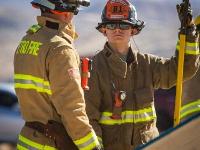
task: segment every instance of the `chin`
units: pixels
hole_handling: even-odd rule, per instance
[[[125,42],[121,40],[116,40],[112,43],[119,44],[124,44]]]
[[[124,38],[120,38],[122,37],[118,38],[115,38],[114,41],[117,42],[121,42],[119,43],[123,42],[124,43],[125,42]]]
[[[124,38],[122,37],[116,37],[115,36],[114,41],[124,41]]]

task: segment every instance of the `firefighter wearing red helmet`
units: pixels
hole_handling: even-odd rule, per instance
[[[86,102],[86,111],[93,127],[98,137],[102,140],[102,144],[105,150],[132,150],[141,144],[146,143],[159,135],[156,125],[156,114],[154,106],[154,89],[161,88],[170,88],[175,85],[177,74],[177,54],[179,50],[179,42],[177,43],[176,50],[176,55],[170,59],[168,59],[148,54],[144,54],[132,47],[130,43],[130,38],[140,32],[144,26],[144,22],[139,20],[137,17],[136,10],[132,4],[127,0],[108,0],[102,12],[102,22],[98,24],[97,29],[99,31],[107,38],[104,49],[94,56],[93,61],[93,68],[89,82],[90,90],[85,92]],[[185,56],[184,79],[191,77],[194,74],[198,67],[198,63],[197,63],[199,51],[197,47],[198,36],[196,33],[195,27],[190,18],[191,18],[190,9],[188,9],[188,22],[187,27],[188,29]],[[179,12],[180,19],[184,13],[179,11]]]
[[[43,150],[83,150],[100,149],[100,145],[93,129],[86,114],[84,95],[81,85],[79,69],[80,59],[73,45],[74,41],[77,37],[72,21],[73,16],[77,14],[79,5],[88,6],[90,1],[86,0],[33,0],[32,5],[41,10],[41,16],[37,16],[38,23],[29,28],[26,35],[22,39],[16,50],[14,58],[14,80],[16,93],[18,97],[22,115],[25,121],[25,125],[22,129],[18,139],[17,149],[22,150],[26,149]]]

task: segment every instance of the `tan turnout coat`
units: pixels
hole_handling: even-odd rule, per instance
[[[92,129],[85,111],[85,105],[84,94],[80,82],[81,80],[79,71],[80,59],[73,45],[73,40],[76,35],[72,25],[59,22],[56,20],[45,17],[39,16],[37,25],[31,27],[21,41],[15,53],[14,60],[14,76],[16,93],[19,100],[20,108],[23,117],[26,122],[34,122],[36,121],[45,124],[50,120],[53,120],[62,123],[76,145],[81,147],[86,142],[88,142],[84,146],[90,142],[94,142],[94,147],[98,142],[96,136]],[[20,137],[21,136],[38,143],[55,147],[53,140],[47,138],[43,135],[29,128],[23,127]],[[90,141],[78,141],[88,136]],[[27,140],[22,141],[26,142]]]
[[[91,123],[98,136],[102,139],[105,150],[132,150],[139,145],[147,142],[159,135],[156,125],[156,117],[154,105],[154,89],[161,88],[169,88],[175,85],[177,76],[177,57],[171,57],[170,59],[166,59],[159,57],[139,52],[134,50],[130,47],[126,62],[120,58],[118,54],[114,53],[106,42],[104,49],[97,54],[95,56],[93,60],[93,68],[89,82],[90,90],[86,92],[85,96],[86,98],[86,110]],[[185,51],[184,75],[184,79],[188,79],[196,72],[198,65],[198,57],[197,52],[198,50],[195,43],[194,51],[194,54],[186,54],[190,51]],[[121,119],[117,120],[111,117],[114,112],[114,91],[113,83],[118,90],[125,91],[127,96],[122,106],[121,110],[117,110],[117,113],[121,115]],[[196,35],[187,39],[187,42],[196,43],[197,39]],[[177,50],[180,48],[177,44]]]

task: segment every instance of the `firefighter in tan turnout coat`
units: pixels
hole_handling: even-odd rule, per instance
[[[185,120],[185,119],[194,115],[198,113],[200,113],[200,70],[199,68],[196,74],[192,79],[185,82],[183,86],[183,99],[181,111],[181,120]],[[197,16],[194,23],[195,23],[197,27],[197,30],[200,34],[200,15],[198,16]],[[199,48],[200,46],[200,38],[199,40]]]
[[[155,56],[148,54],[144,54],[132,48],[130,44],[130,38],[140,32],[144,26],[144,22],[137,19],[136,11],[133,5],[126,0],[109,0],[106,4],[102,13],[102,22],[98,24],[97,29],[99,31],[107,38],[104,49],[94,56],[93,63],[93,68],[89,82],[90,90],[85,93],[86,101],[86,111],[93,127],[99,139],[101,139],[105,150],[132,150],[139,145],[147,142],[159,135],[156,125],[156,114],[154,106],[154,88],[169,88],[175,85],[177,74],[177,54],[179,50],[179,42],[177,42],[176,51],[176,55],[168,59]],[[197,46],[198,35],[196,34],[194,25],[188,17],[188,28],[190,29],[187,35],[187,48],[185,52],[185,65],[184,79],[190,78],[196,71],[198,67],[198,58],[199,50]],[[179,12],[180,18],[181,18],[183,12]]]
[[[47,150],[74,150],[78,149],[82,150],[101,149],[96,135],[91,126],[85,111],[85,104],[83,92],[80,82],[79,63],[79,57],[73,46],[73,42],[77,35],[71,22],[74,14],[78,14],[78,5],[88,6],[90,1],[78,0],[65,1],[59,0],[33,0],[32,3],[33,6],[40,9],[42,15],[37,17],[38,24],[34,25],[28,29],[27,33],[21,41],[16,51],[14,58],[14,77],[16,93],[18,97],[22,115],[26,122],[19,136],[17,147],[20,150],[30,149]]]

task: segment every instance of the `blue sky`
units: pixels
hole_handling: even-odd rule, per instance
[[[138,18],[146,22],[146,26],[142,32],[134,38],[136,44],[140,51],[147,53],[151,53],[157,55],[165,57],[169,57],[173,55],[177,39],[177,35],[178,29],[180,25],[176,12],[176,4],[181,2],[183,0],[129,0],[135,5],[138,14]],[[0,81],[7,81],[12,79],[13,73],[13,58],[14,52],[20,40],[25,33],[27,29],[31,25],[36,23],[35,16],[40,14],[37,9],[33,9],[30,4],[31,0],[0,0],[0,49],[1,53],[0,58]],[[94,55],[97,50],[101,50],[106,40],[95,28],[100,19],[101,12],[105,4],[106,0],[91,0],[91,5],[89,8],[81,10],[78,16],[74,17],[74,22],[76,26],[76,30],[80,37],[75,43],[75,45],[80,55]],[[191,0],[192,4],[193,12],[194,16],[200,15],[200,0]]]

